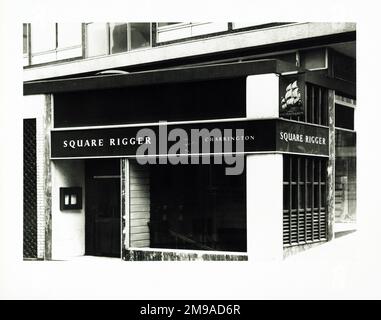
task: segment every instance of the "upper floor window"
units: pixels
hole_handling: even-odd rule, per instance
[[[183,22],[160,22],[158,23],[157,24],[158,28],[168,27],[176,24],[180,24]]]
[[[23,53],[24,55],[28,53],[28,25],[29,24],[25,23],[23,25]]]
[[[86,23],[86,56],[89,57],[112,54],[119,53],[151,46],[151,23]]]
[[[356,104],[356,100],[354,99],[337,94],[335,94],[335,126],[339,128],[349,129],[350,130],[354,130],[354,119]]]
[[[31,48],[30,47],[31,55],[31,63],[36,64],[43,63],[82,56],[82,30],[81,23],[52,23],[40,22],[38,23],[34,23],[30,26]]]
[[[178,40],[186,38],[204,35],[211,34],[218,32],[228,31],[228,23],[226,22],[222,23],[218,22],[161,22],[157,24],[157,43]]]

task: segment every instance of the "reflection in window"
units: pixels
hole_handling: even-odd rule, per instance
[[[336,153],[335,176],[335,223],[354,223],[356,220],[356,136],[355,132],[352,132],[336,129]]]
[[[150,46],[151,31],[150,24],[150,23],[130,23],[129,26],[130,30],[131,44],[131,50]]]
[[[151,23],[87,23],[87,56],[96,56],[119,53],[141,48],[148,47],[151,45]]]
[[[150,246],[154,248],[234,251],[241,252],[246,251],[246,192],[245,173],[237,176],[227,176],[222,165],[201,165],[151,165],[149,169],[151,182],[150,193],[150,206],[151,216],[149,224],[150,234]]]
[[[127,23],[113,23],[115,24],[110,24],[110,39],[111,53],[118,53],[127,51],[128,44],[127,39]]]

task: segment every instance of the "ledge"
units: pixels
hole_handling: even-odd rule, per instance
[[[248,261],[248,257],[246,253],[231,253],[200,251],[183,250],[153,249],[152,250],[148,249],[130,249],[124,250],[123,255],[123,260],[128,261]]]
[[[110,75],[104,75],[56,80],[51,80],[28,82],[24,83],[24,95],[71,92],[89,90],[110,89],[126,87],[139,86],[198,81],[214,80],[241,77],[252,75],[271,73],[279,74],[296,70],[295,65],[274,59],[266,59],[250,62],[228,63],[206,66],[191,67],[152,71],[138,72],[126,74]]]

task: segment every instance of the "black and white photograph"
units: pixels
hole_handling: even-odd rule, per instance
[[[381,280],[375,273],[380,266],[380,244],[376,230],[380,222],[377,194],[378,171],[370,165],[378,162],[377,127],[378,100],[370,99],[366,92],[378,93],[375,80],[363,79],[378,73],[367,66],[377,63],[377,53],[361,47],[365,14],[349,8],[319,18],[305,10],[294,16],[239,16],[237,10],[214,17],[178,14],[143,15],[138,4],[130,14],[102,14],[103,5],[97,4],[97,15],[73,13],[73,17],[59,16],[58,9],[18,14],[8,1],[6,6],[13,12],[11,37],[13,62],[8,66],[6,52],[0,56],[6,74],[17,65],[9,79],[2,104],[2,139],[8,144],[12,138],[17,144],[3,154],[1,188],[18,196],[2,195],[1,249],[10,257],[0,270],[2,299],[191,299],[324,299],[381,298],[375,284]],[[227,316],[227,310],[239,312],[239,307],[191,307],[189,311]],[[156,309],[140,308],[140,316],[161,316]],[[167,318],[187,311],[168,308]],[[209,14],[218,11],[217,7],[204,6]],[[6,84],[7,76],[2,75],[1,82]],[[199,22],[163,22],[189,20]]]

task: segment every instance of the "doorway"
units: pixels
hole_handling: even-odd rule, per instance
[[[113,257],[121,257],[121,236],[120,185],[120,159],[96,159],[86,161],[86,180],[85,199],[86,203],[85,222],[85,254],[89,255]]]

